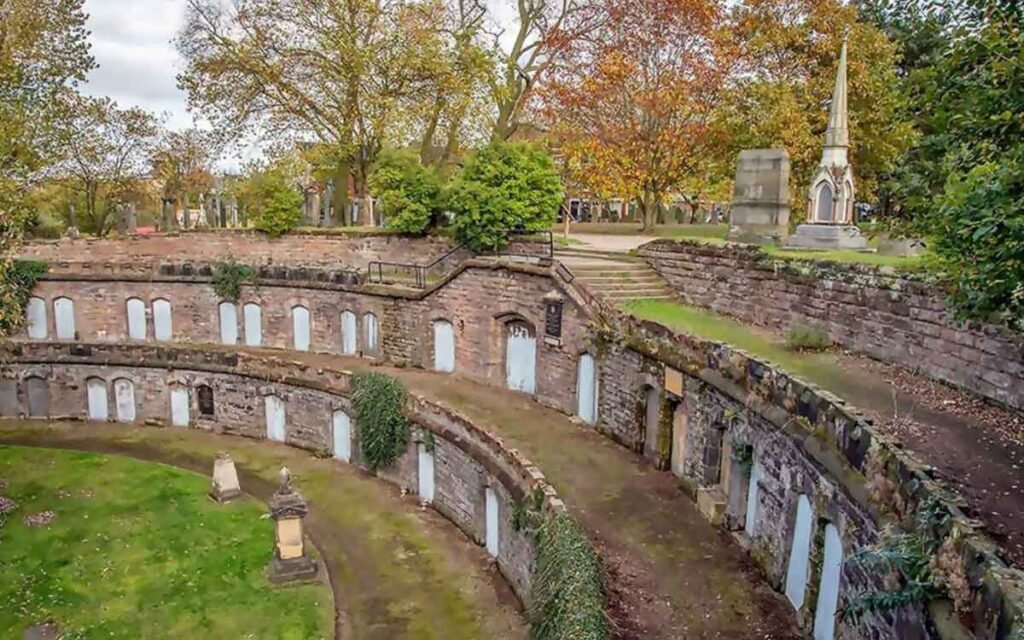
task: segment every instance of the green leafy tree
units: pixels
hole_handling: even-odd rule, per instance
[[[387,228],[402,233],[420,235],[425,234],[436,220],[439,210],[440,181],[435,170],[422,164],[417,154],[410,151],[386,151],[381,154],[376,170],[370,180],[371,189],[378,199],[378,208],[383,215]]]
[[[268,198],[265,206],[254,221],[255,228],[272,236],[279,236],[297,228],[301,222],[303,198],[290,184],[282,180],[267,186],[267,192]]]
[[[462,172],[453,182],[447,193],[447,208],[453,213],[452,228],[456,239],[477,251],[496,251],[504,246],[513,231],[536,231],[548,229],[554,222],[563,197],[562,183],[549,154],[536,146],[524,143],[494,143],[477,152],[467,163]]]

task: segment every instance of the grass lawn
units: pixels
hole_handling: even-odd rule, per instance
[[[751,328],[720,314],[668,300],[637,300],[625,303],[626,310],[640,318],[652,320],[675,330],[713,341],[726,343],[761,359],[771,361],[790,373],[838,394],[844,394],[846,377],[837,369],[834,357],[827,352],[820,353],[796,351],[786,347],[783,340]]]
[[[0,477],[7,485],[0,493],[16,502],[18,508],[0,520],[0,638],[21,638],[24,628],[54,619],[64,638],[197,638],[306,640],[333,637],[334,608],[330,589],[325,583],[274,588],[262,575],[273,545],[272,525],[263,506],[249,499],[220,507],[206,497],[210,479],[183,470],[117,456],[0,445]],[[25,516],[49,510],[56,515],[48,525],[29,527]]]

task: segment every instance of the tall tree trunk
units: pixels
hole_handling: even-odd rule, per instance
[[[348,187],[350,178],[352,174],[351,162],[348,160],[343,160],[336,169],[333,178],[333,197],[332,197],[334,208],[333,215],[333,219],[336,225],[347,226],[351,226],[351,213],[349,209],[349,200]]]

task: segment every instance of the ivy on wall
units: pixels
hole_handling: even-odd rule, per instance
[[[13,260],[8,262],[1,272],[0,289],[0,337],[9,336],[23,325],[25,318],[25,307],[38,280],[48,269],[47,263],[42,261],[24,260]]]
[[[257,280],[257,272],[254,267],[237,262],[234,258],[229,256],[227,259],[216,264],[213,270],[213,286],[217,295],[222,299],[237,303],[241,293],[242,284],[255,284]]]
[[[392,465],[406,449],[409,435],[409,427],[405,412],[407,394],[403,385],[393,377],[378,372],[356,373],[352,379],[353,396],[361,455],[371,472]]]

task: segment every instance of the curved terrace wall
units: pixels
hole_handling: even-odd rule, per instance
[[[312,368],[276,358],[172,347],[35,343],[16,346],[0,371],[0,417],[29,416],[29,379],[40,380],[47,386],[46,412],[38,411],[39,383],[33,383],[35,418],[88,419],[87,380],[101,380],[106,387],[109,420],[117,420],[115,381],[132,381],[136,423],[171,425],[171,389],[187,389],[191,428],[258,439],[267,439],[264,398],[271,395],[284,400],[286,414],[285,443],[330,457],[334,443],[332,419],[337,410],[352,416],[349,371]],[[379,472],[381,477],[415,494],[419,484],[418,451],[429,438],[434,464],[434,498],[430,505],[461,529],[469,538],[482,545],[486,544],[485,491],[491,488],[498,502],[498,547],[495,561],[519,598],[528,606],[531,601],[531,576],[537,552],[533,535],[512,525],[516,505],[532,501],[535,490],[544,494],[544,509],[564,510],[564,505],[538,469],[486,431],[481,430],[455,412],[414,396],[411,401],[411,417],[414,433],[405,452],[395,464]],[[213,412],[203,412],[197,391],[202,385],[213,390]],[[358,430],[353,422],[350,462],[362,466],[358,443]]]
[[[693,242],[660,240],[643,245],[639,254],[668,281],[684,301],[756,324],[783,331],[796,324],[811,325],[826,329],[833,340],[844,347],[884,361],[897,363],[1018,409],[1024,409],[1024,337],[998,326],[979,324],[960,325],[953,320],[940,289],[918,277],[871,266],[769,259],[755,247],[735,245],[717,246]]]
[[[728,347],[696,339],[604,309],[574,284],[565,269],[473,259],[429,291],[412,293],[314,280],[278,280],[243,290],[243,299],[258,302],[264,310],[264,346],[293,349],[292,307],[305,304],[312,316],[311,350],[341,353],[342,328],[335,320],[346,309],[380,318],[380,360],[433,369],[432,322],[443,318],[455,327],[455,372],[504,386],[510,326],[526,326],[536,339],[536,399],[571,414],[582,414],[580,397],[597,398],[593,427],[679,477],[709,518],[736,532],[775,587],[785,591],[800,501],[812,505],[814,540],[810,553],[820,559],[825,529],[838,532],[844,558],[876,540],[886,522],[911,519],[919,504],[942,493],[925,468],[873,431],[869,422],[834,397]],[[152,277],[84,273],[47,275],[33,291],[50,308],[59,295],[74,299],[78,340],[120,343],[127,341],[125,306],[128,297],[140,298],[150,310],[153,299],[169,299],[173,310],[175,342],[218,343],[218,304],[207,276],[172,274]],[[1024,579],[1000,560],[997,549],[944,497],[940,502],[954,520],[953,534],[964,574],[970,579],[975,637],[1002,639],[1023,625]],[[836,638],[936,638],[925,611],[917,607],[894,616],[874,616],[861,623],[839,622]],[[880,588],[882,578],[845,563],[839,575],[840,606],[850,602],[859,590]],[[821,564],[811,563],[804,583],[807,597],[797,613],[810,626]],[[579,380],[584,361],[594,362],[597,384],[593,394]],[[554,299],[563,304],[557,336],[549,335],[549,304]],[[152,317],[147,318],[147,341],[154,341]],[[240,347],[239,361],[249,358]]]

